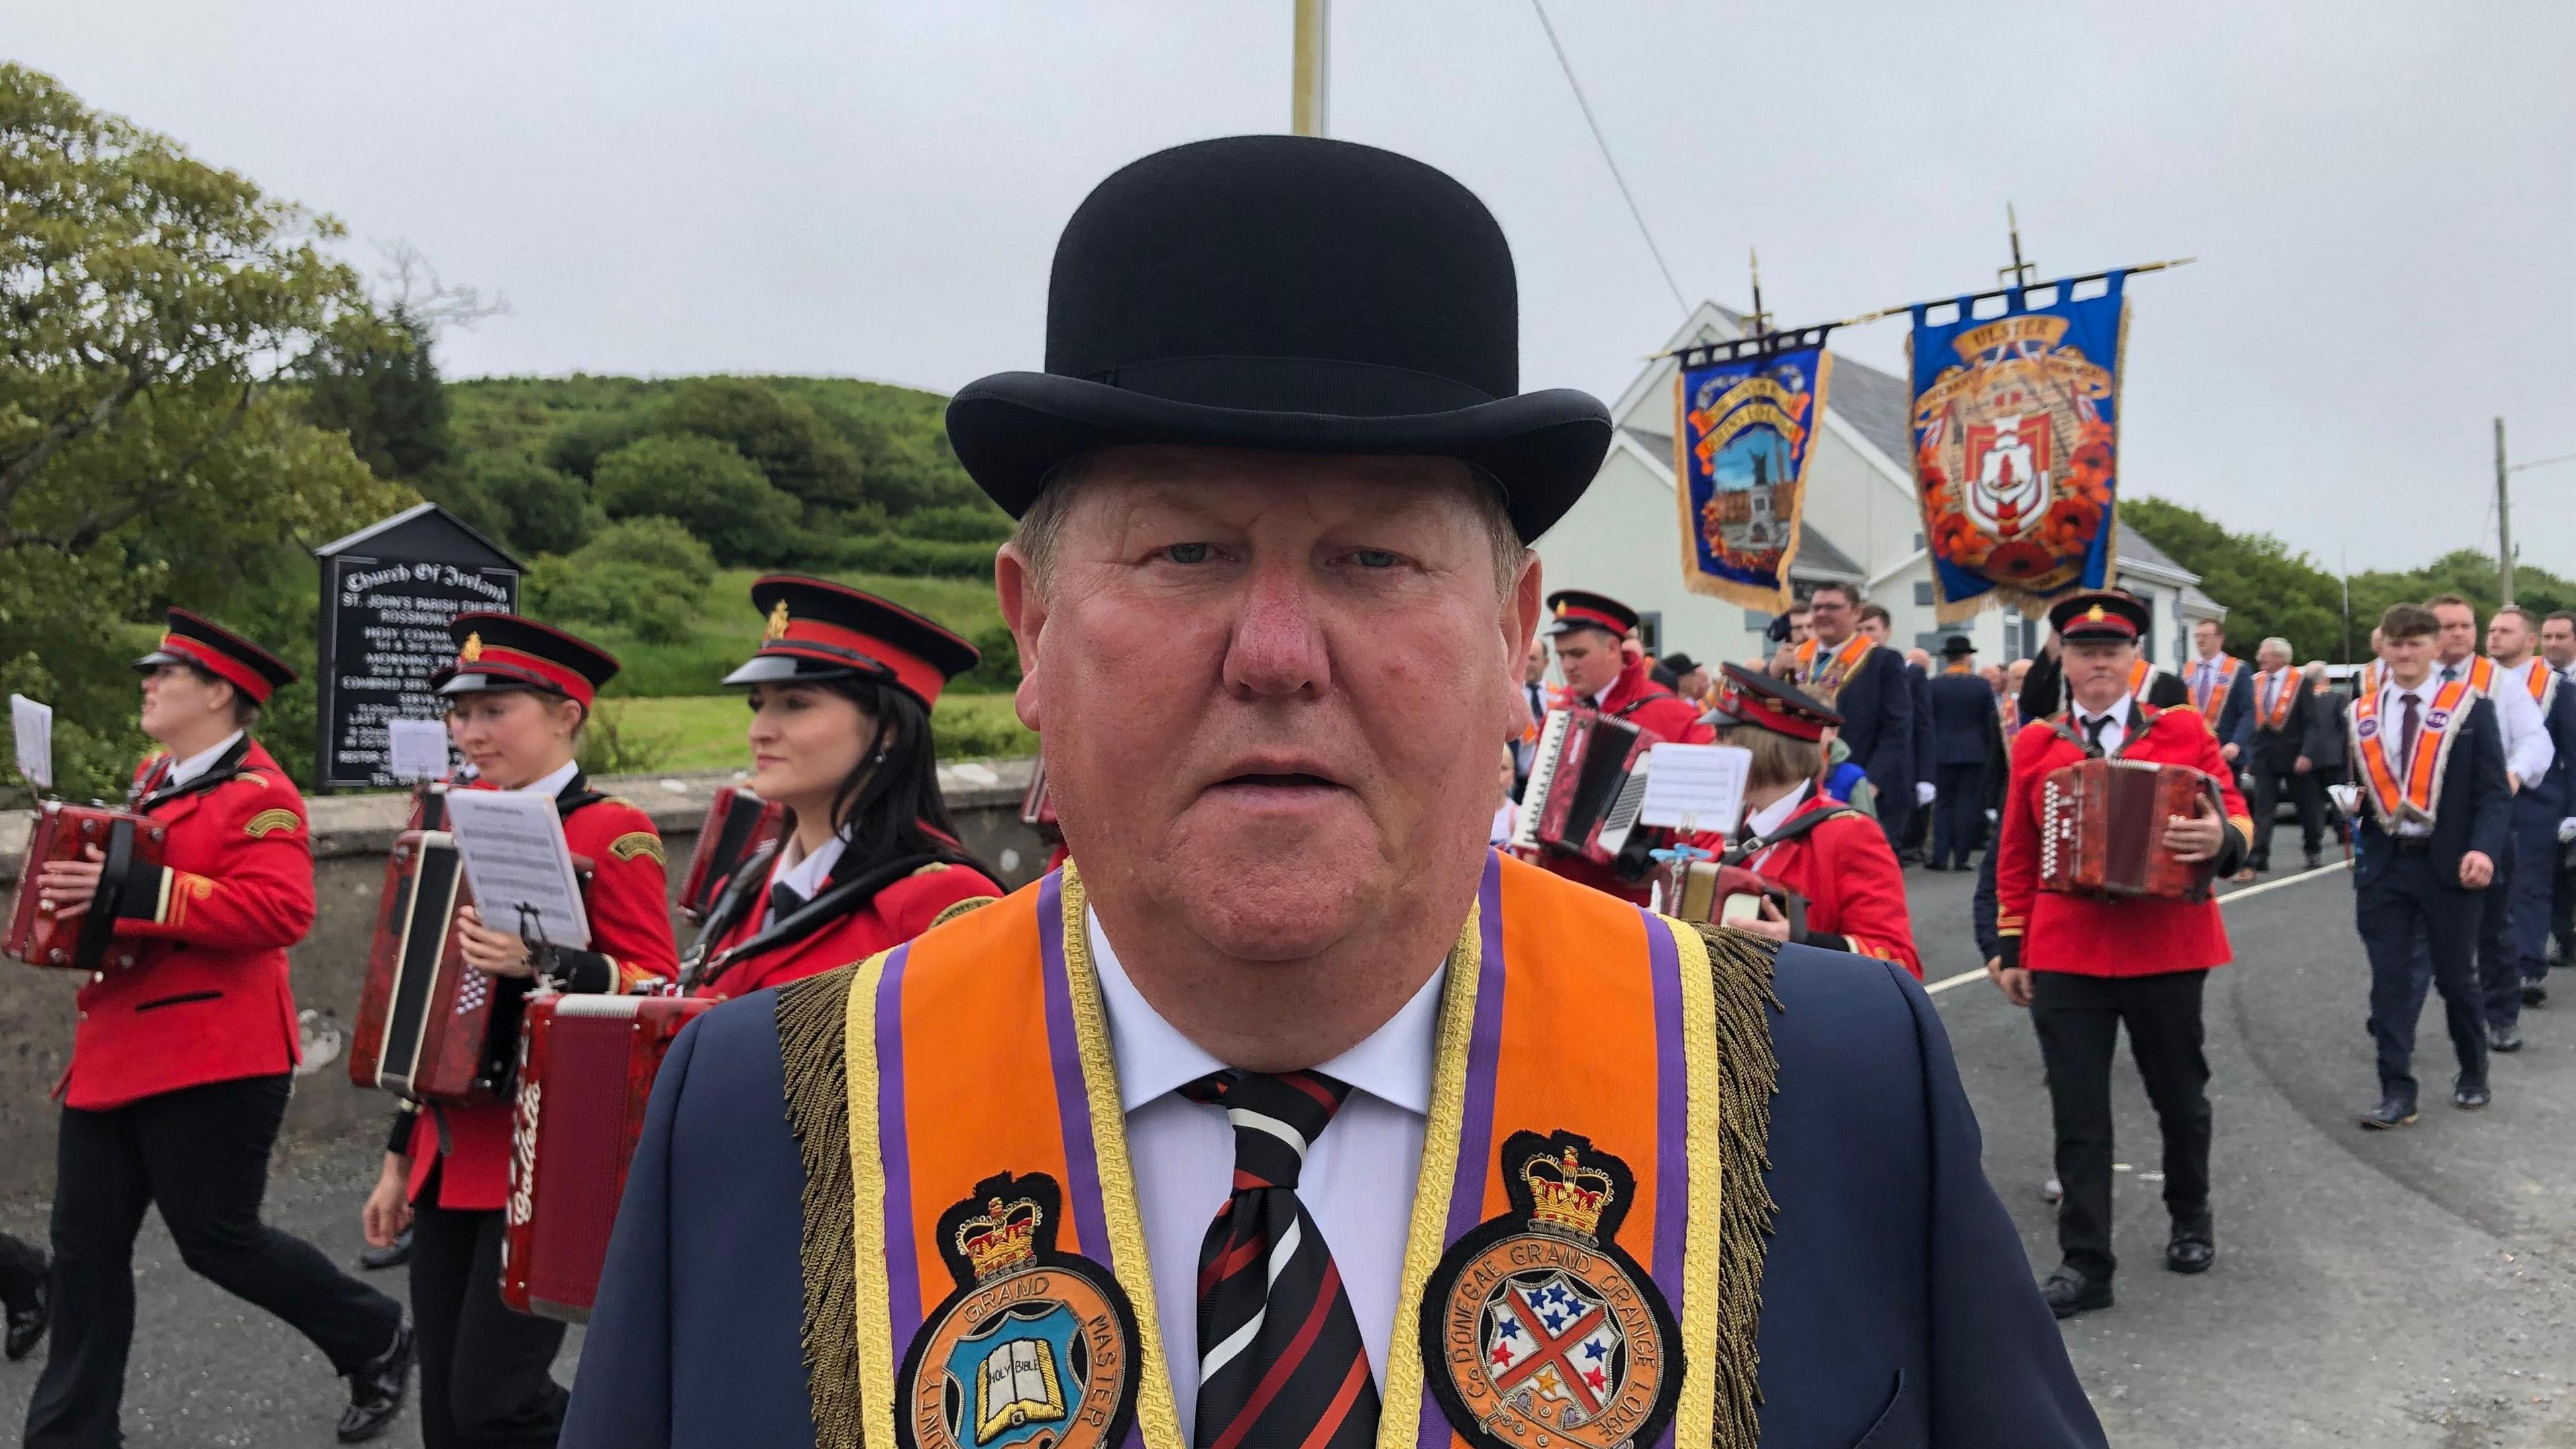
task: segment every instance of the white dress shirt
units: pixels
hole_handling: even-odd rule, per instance
[[[2222,677],[2221,669],[2223,655],[2214,655],[2196,659],[2191,684],[2191,696],[2196,706],[2203,704],[2222,683],[2232,682],[2232,670]]]
[[[244,738],[244,731],[237,730],[209,749],[172,764],[167,779],[157,788],[168,789],[183,785],[206,773],[227,752]]]
[[[2512,687],[2522,679],[2519,672],[2498,664],[2495,669],[2496,688],[2493,696],[2508,769],[2519,783],[2537,781],[2546,774],[2555,751],[2536,703],[2530,698],[2527,687]],[[2432,678],[2440,683],[2466,677],[2470,662],[2465,660],[2455,663],[2436,663]]]
[[[2386,676],[2381,690],[2378,716],[2382,746],[2389,760],[2392,773],[2402,783],[2407,777],[2412,761],[2405,751],[2403,700],[2410,695],[2417,700],[2420,744],[2422,722],[2428,718],[2433,699],[2442,682],[2440,670],[2436,668],[2411,690],[2394,684],[2393,676]],[[2421,838],[2431,834],[2431,826],[2417,820],[2407,819],[2396,825],[2394,833],[2402,838]]]
[[[2116,754],[2125,741],[2126,723],[2130,716],[2133,696],[2125,693],[2106,711],[2098,714],[2084,710],[2079,706],[2070,705],[2070,719],[2079,736],[2089,732],[2090,721],[2099,718],[2107,721],[2100,735],[2100,748],[2105,756]]]
[[[559,796],[579,772],[578,761],[568,762],[520,789],[522,793],[540,794],[549,797]]]
[[[770,879],[771,890],[783,884],[809,903],[824,885],[848,843],[846,835],[836,833],[810,855],[797,856],[800,847],[791,836],[782,848],[777,866],[773,869]],[[764,913],[762,930],[774,924],[777,912],[772,908]]]
[[[1810,787],[1807,782],[1800,782],[1787,794],[1751,814],[1745,822],[1743,838],[1750,839],[1766,837],[1782,825],[1798,810],[1808,797]],[[1766,848],[1747,863],[1750,868],[1759,870],[1773,852]]]
[[[1233,1131],[1221,1111],[1182,1098],[1176,1089],[1225,1066],[1165,1021],[1129,980],[1093,914],[1085,924],[1103,995],[1168,1371],[1181,1424],[1194,1423],[1199,1358],[1196,1281],[1202,1240],[1232,1191]],[[1383,1027],[1318,1070],[1350,1085],[1353,1091],[1304,1159],[1297,1191],[1338,1267],[1382,1391],[1431,1093],[1444,965]]]

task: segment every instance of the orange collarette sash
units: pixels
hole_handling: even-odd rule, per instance
[[[1750,1393],[1722,1346],[1719,1008],[1708,945],[1691,929],[1501,855],[1489,855],[1477,903],[1447,960],[1425,1146],[1414,1190],[1390,1180],[1385,1210],[1410,1217],[1377,1449],[1581,1449],[1715,1442],[1720,1390]],[[899,1449],[1190,1449],[1171,1393],[1105,1011],[1090,954],[1082,880],[1072,866],[859,966],[848,982],[844,1044],[855,1237],[856,1433],[818,1427],[817,1444]],[[1563,1367],[1589,1345],[1587,1375]]]
[[[2469,681],[2453,681],[2438,688],[2420,726],[2411,759],[2403,763],[2403,779],[2391,762],[2384,735],[2397,724],[2380,720],[2378,689],[2369,689],[2357,695],[2350,712],[2353,745],[2375,813],[2384,830],[2411,821],[2431,826],[2436,817],[2441,779],[2455,735],[2453,727],[2478,696]]]
[[[2242,662],[2222,652],[2217,661],[2218,677],[2199,709],[2204,719],[2215,732]],[[2133,690],[2140,684],[2133,667]]]
[[[2536,654],[2526,661],[2524,682],[2532,699],[2545,720],[2554,704],[2554,697],[2559,681],[2558,672],[2543,658]]]
[[[1856,632],[1830,657],[1820,674],[1814,664],[1821,642],[1812,636],[1798,646],[1795,657],[1802,686],[1823,692],[1825,702],[1831,702],[1850,675],[1877,645],[1864,633]]]
[[[2303,684],[2302,672],[2296,668],[2285,667],[2270,707],[2262,717],[2262,728],[2277,732],[2287,724],[2293,703],[2298,697]],[[2261,698],[2262,675],[2256,677],[2257,700]]]

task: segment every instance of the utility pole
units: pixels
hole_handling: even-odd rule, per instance
[[[2504,418],[2499,416],[2494,419],[2494,436],[2499,553],[2500,602],[2505,605],[2514,604],[2513,557],[2509,520],[2509,468],[2507,460]]]
[[[1292,108],[1292,131],[1299,136],[1328,136],[1328,20],[1329,0],[1294,0],[1294,70]]]

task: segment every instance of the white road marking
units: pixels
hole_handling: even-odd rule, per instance
[[[2215,898],[2222,904],[2268,892],[2348,868],[2350,862],[2346,860],[2220,894]],[[1987,972],[1981,967],[1926,985],[1927,994],[1939,994],[1966,984],[1987,979]]]

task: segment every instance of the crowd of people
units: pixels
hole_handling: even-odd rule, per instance
[[[960,392],[948,417],[959,460],[1020,526],[995,569],[1063,848],[1041,881],[1007,895],[962,843],[937,790],[930,707],[976,651],[938,623],[844,585],[777,575],[752,586],[764,642],[724,683],[746,691],[749,789],[785,814],[780,838],[739,864],[685,956],[673,931],[662,841],[643,811],[592,789],[574,754],[612,656],[533,618],[465,614],[433,688],[467,767],[444,787],[549,797],[588,878],[589,946],[560,950],[461,909],[454,937],[486,988],[725,996],[678,1037],[653,1092],[574,1390],[551,1377],[563,1325],[512,1311],[498,1290],[512,1107],[404,1104],[361,1214],[368,1241],[409,1266],[406,1306],[260,1220],[261,1189],[299,1051],[286,956],[315,916],[304,802],[252,733],[288,668],[251,640],[181,609],[139,669],[145,734],[129,807],[169,826],[168,858],[106,890],[96,858],[40,866],[45,911],[108,914],[139,960],[85,984],[62,1107],[50,1255],[0,1237],[8,1358],[52,1342],[29,1405],[28,1445],[113,1445],[134,1321],[132,1243],[156,1205],[190,1268],[303,1331],[350,1384],[342,1442],[381,1435],[418,1377],[423,1442],[448,1446],[733,1444],[1020,1445],[1055,1424],[1068,1444],[1367,1446],[1387,1413],[1491,1443],[1541,1442],[1606,1414],[1734,1443],[2102,1444],[2051,1318],[2112,1306],[2112,1058],[2124,1028],[2161,1129],[2169,1270],[2216,1264],[2203,990],[2231,954],[2214,882],[2259,878],[2287,804],[2309,868],[2348,844],[2382,1091],[2364,1126],[2414,1123],[2413,1024],[2438,990],[2459,1060],[2452,1103],[2483,1108],[2568,925],[2576,616],[2476,612],[2457,597],[2389,609],[2350,691],[2276,638],[2239,661],[2209,620],[2179,672],[2151,663],[2149,609],[2116,589],[2061,596],[2036,656],[1980,666],[1966,637],[1900,654],[1886,609],[1841,583],[1812,589],[1752,661],[1648,655],[1634,609],[1597,591],[1543,591],[1533,541],[1582,496],[1609,442],[1606,410],[1579,392],[1519,392],[1509,248],[1474,196],[1419,162],[1342,142],[1264,136],[1178,147],[1122,169],[1083,203],[1056,256],[1044,373],[999,373]],[[2060,1262],[2039,1283],[1978,1161],[1975,1122],[1925,992],[1904,868],[1976,873],[1976,944],[1997,990],[2030,1014],[2052,1101]],[[1748,755],[1741,819],[1727,832],[1644,831],[1615,853],[1518,844],[1554,711]],[[2070,881],[2045,798],[2053,779],[2113,760],[2187,782],[2186,805],[2125,821],[2154,879],[2116,892]],[[1738,894],[1689,922],[1666,887],[1706,867]]]

